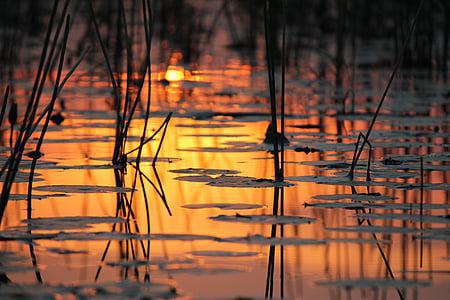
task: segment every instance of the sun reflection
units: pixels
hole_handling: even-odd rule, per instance
[[[165,79],[170,82],[176,82],[184,80],[185,76],[184,73],[185,71],[183,67],[179,66],[169,66],[165,74]]]

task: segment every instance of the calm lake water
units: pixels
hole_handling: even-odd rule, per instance
[[[365,183],[368,151],[364,151],[353,184],[347,176],[358,134],[367,130],[390,74],[391,67],[366,68],[365,63],[383,61],[393,53],[379,45],[361,45],[357,58],[354,113],[349,99],[342,105],[345,89],[336,89],[333,70],[321,55],[307,54],[288,68],[286,83],[286,136],[290,142],[285,152],[285,178],[292,186],[275,188],[272,146],[262,142],[271,119],[263,36],[257,39],[258,49],[251,55],[230,47],[230,34],[225,19],[220,19],[213,36],[197,59],[186,61],[184,49],[159,46],[165,42],[155,38],[152,56],[151,115],[147,137],[159,127],[168,113],[173,112],[156,166],[150,164],[161,139],[161,132],[143,148],[140,170],[147,178],[138,179],[132,201],[126,208],[133,215],[119,215],[123,220],[94,219],[90,217],[117,217],[117,193],[99,188],[117,186],[111,159],[114,147],[115,121],[110,84],[99,49],[94,61],[84,60],[63,91],[64,110],[57,106],[65,118],[61,125],[50,124],[36,171],[32,218],[45,218],[26,223],[28,176],[20,176],[13,187],[0,232],[0,273],[5,284],[0,285],[0,293],[11,296],[70,298],[76,294],[109,298],[141,298],[137,291],[161,298],[213,299],[264,298],[267,288],[275,298],[306,299],[445,299],[449,293],[449,151],[449,84],[433,73],[411,70],[399,72],[372,132],[371,181]],[[20,114],[25,108],[35,71],[31,65],[15,69],[13,87]],[[138,147],[144,121],[140,107],[132,123],[126,149]],[[2,163],[9,154],[9,124],[5,121],[2,127]],[[137,170],[130,163],[123,178],[125,187],[132,188]],[[423,217],[420,217],[420,156],[424,161]],[[286,217],[274,217],[274,195],[284,195],[277,213]],[[36,62],[41,46],[33,45],[29,54]],[[50,86],[44,90],[42,109],[51,95]],[[149,85],[146,81],[140,98],[146,99]],[[77,185],[70,190],[66,186],[41,188],[56,185]],[[74,30],[74,37],[82,36],[83,30]],[[136,48],[142,47],[143,40],[134,42]],[[212,19],[214,9],[204,12]],[[222,176],[251,176],[247,179]],[[70,295],[69,286],[78,291]],[[128,200],[132,193],[125,190]],[[33,149],[33,138],[28,147]]]

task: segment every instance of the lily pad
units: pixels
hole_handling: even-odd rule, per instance
[[[205,251],[192,251],[190,254],[194,256],[209,257],[250,257],[257,256],[260,254],[257,252],[246,252],[226,251],[209,251],[203,250]]]
[[[307,217],[291,216],[284,216],[262,215],[243,215],[238,214],[234,215],[219,215],[214,217],[210,217],[210,219],[218,221],[229,222],[240,222],[244,223],[265,224],[309,224],[316,221],[316,219]]]
[[[156,265],[160,267],[163,267],[174,264],[176,265],[183,264],[191,264],[195,262],[193,259],[176,259],[156,258],[152,257],[151,259],[147,260],[139,260],[117,261],[110,261],[106,263],[108,265],[114,267],[134,267],[143,266]]]
[[[332,200],[330,201],[349,199],[355,201],[386,201],[393,200],[396,198],[391,196],[382,195],[378,193],[374,193],[366,194],[362,193],[360,194],[337,194],[323,195],[319,195],[313,196],[314,199],[321,200]]]
[[[175,125],[175,127],[186,128],[205,128],[209,129],[214,128],[232,128],[243,127],[243,125],[241,124],[220,123],[208,123],[204,124],[200,123],[194,123],[190,124],[179,124]]]
[[[187,204],[182,206],[183,208],[192,209],[218,208],[224,210],[238,210],[255,209],[265,207],[262,205],[257,204],[237,203],[199,203],[197,204]]]
[[[131,188],[121,187],[110,186],[90,185],[46,185],[42,186],[34,187],[34,190],[52,192],[69,193],[125,193],[133,191]]]
[[[270,179],[260,178],[247,177],[243,176],[230,176],[222,175],[210,181],[208,184],[209,185],[217,187],[250,187],[254,188],[277,187],[287,187],[294,185],[285,181],[281,182]]]
[[[334,286],[343,288],[347,289],[356,288],[404,288],[422,286],[422,287],[431,285],[431,282],[427,281],[407,280],[378,279],[356,279],[354,280],[347,280],[325,281],[320,281],[316,283],[319,285],[330,286]]]
[[[269,245],[273,246],[278,245],[292,246],[311,245],[317,245],[326,244],[326,240],[309,239],[305,239],[290,237],[285,237],[281,238],[277,237],[272,238],[270,237],[265,237],[261,235],[249,235],[251,236],[239,237],[235,237],[223,238],[220,240],[221,242],[236,243],[250,244],[263,245]]]
[[[366,219],[392,220],[398,220],[416,222],[433,223],[450,224],[450,215],[437,216],[423,215],[421,216],[417,214],[402,214],[386,213],[384,214],[358,214],[354,215],[354,217]]]
[[[119,223],[123,223],[127,221],[121,218],[113,217],[99,217],[60,217],[38,218],[26,219],[21,222],[27,225],[20,227],[16,227],[16,229],[25,228],[23,229],[44,230],[58,230],[73,229],[90,228],[92,224],[102,224]]]
[[[219,169],[215,169],[195,168],[186,168],[188,169],[184,169],[168,170],[173,173],[190,174],[210,175],[214,175],[231,174],[236,174],[240,172],[235,170]]]

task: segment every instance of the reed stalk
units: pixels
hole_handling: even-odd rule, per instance
[[[354,154],[354,158],[350,172],[350,177],[353,177],[353,171],[360,157],[364,147],[369,138],[381,109],[395,77],[403,61],[403,58],[408,49],[409,44],[415,28],[416,26],[417,20],[423,6],[424,0],[421,0],[418,6],[414,17],[406,40],[403,46],[403,48],[399,56],[396,61],[396,63],[381,97],[368,129],[365,135],[365,139],[363,140],[360,149],[356,148]]]
[[[7,85],[5,89],[3,100],[0,113],[0,128],[1,128],[3,121],[7,105],[10,92],[10,85]]]
[[[35,148],[32,163],[30,170],[29,180],[28,184],[27,209],[27,217],[31,219],[31,208],[32,198],[31,200],[34,174],[37,161],[41,156],[40,150],[42,146],[45,136],[57,98],[61,77],[62,70],[64,65],[64,60],[66,52],[67,42],[69,34],[70,14],[66,18],[66,22],[60,55],[60,58],[58,66],[57,74],[54,86],[53,93],[50,103],[49,108],[39,139]]]

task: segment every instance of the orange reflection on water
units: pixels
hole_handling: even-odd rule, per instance
[[[241,127],[221,128],[188,128],[179,125],[219,123],[208,120],[202,121],[185,118],[172,118],[160,156],[181,158],[170,163],[159,163],[155,171],[148,162],[143,164],[142,170],[153,182],[160,178],[173,216],[170,216],[154,188],[148,184],[145,188],[149,199],[150,215],[148,219],[141,185],[132,204],[141,233],[146,233],[148,223],[152,233],[200,234],[217,237],[241,237],[258,234],[270,237],[272,226],[217,222],[208,218],[221,214],[235,214],[237,211],[222,211],[214,208],[191,210],[183,208],[184,204],[234,202],[264,205],[261,209],[239,212],[243,214],[272,214],[274,192],[272,188],[260,189],[216,188],[203,183],[174,180],[179,175],[168,171],[175,169],[196,168],[233,169],[245,176],[260,178],[272,178],[274,174],[272,156],[269,152],[237,152],[193,151],[188,149],[200,147],[218,148],[227,146],[227,142],[254,142],[261,144],[268,124],[267,120],[241,122],[230,117],[221,119],[230,120]],[[325,245],[297,246],[285,247],[286,289],[290,299],[335,298],[343,292],[317,286],[315,282],[319,280],[347,278],[383,278],[386,274],[386,267],[375,244],[330,243]],[[256,297],[263,295],[269,250],[268,246],[215,242],[217,241],[151,241],[151,256],[176,259],[190,256],[194,250],[256,251],[258,256],[247,258],[198,258],[199,266],[218,266],[245,267],[245,273],[211,275],[173,275],[163,270],[156,271],[156,277],[171,277],[185,292],[207,298],[216,296],[231,297],[238,295]],[[200,111],[267,111],[264,100],[255,104],[255,97],[241,94],[235,97],[232,93],[225,96],[212,95],[211,87],[198,86],[189,89],[178,83],[184,80],[208,81],[213,83],[213,91],[223,93],[226,87],[253,87],[253,77],[264,81],[260,71],[256,77],[251,68],[233,61],[226,71],[215,70],[201,70],[193,75],[175,63],[159,74],[172,84],[163,88],[155,82],[152,99],[156,98],[155,110],[163,111],[173,102],[187,111],[193,108]],[[100,261],[107,241],[73,242],[39,241],[36,251],[42,274],[46,281],[54,284],[79,282],[91,283],[99,265],[104,267],[99,281],[119,280],[124,278],[124,270],[106,266]],[[325,229],[335,227],[354,226],[358,223],[351,210],[343,210],[306,208],[303,204],[318,194],[350,193],[348,187],[299,182],[295,187],[285,188],[285,215],[316,217],[318,221],[312,224],[286,225],[284,231],[286,237],[317,239],[330,238],[362,238],[371,239],[370,235],[334,232]],[[111,157],[114,145],[112,138],[114,134],[113,120],[84,117],[73,113],[64,124],[73,126],[58,132],[49,132],[46,139],[73,139],[81,137],[112,137],[109,142],[84,142],[48,143],[44,144],[45,159],[69,165],[104,164],[109,162],[95,159]],[[33,202],[33,217],[70,216],[114,216],[116,212],[116,197],[112,194],[74,194],[66,197]],[[410,270],[417,269],[418,255],[418,240],[407,239],[402,235],[380,235],[386,242],[381,245],[386,252],[392,268],[399,277],[410,278]],[[49,184],[115,185],[113,169],[95,170],[39,170],[45,182],[34,185]],[[307,154],[286,151],[286,176],[319,175],[325,172],[299,162],[337,159],[335,154],[313,153]],[[434,241],[425,243],[425,258],[430,269],[442,267],[441,258],[448,256],[446,244]],[[287,120],[287,126],[310,123],[322,125],[324,132],[335,133],[339,131],[335,118],[317,115],[306,120],[293,118]],[[10,201],[2,228],[18,225],[25,215],[26,203]],[[105,261],[121,261],[130,250],[131,244],[138,250],[140,246],[137,240],[129,243],[114,241]],[[398,191],[378,187],[371,190],[397,197],[397,203],[418,202],[418,191]],[[104,103],[93,97],[82,103],[67,103],[73,109],[104,109]],[[143,119],[136,119],[129,133],[130,140],[129,149],[135,148],[143,127]],[[49,247],[86,250],[87,253],[66,256],[49,253]],[[2,243],[2,250],[12,250],[27,256],[27,249],[22,243]],[[426,198],[443,204],[446,196],[443,191],[427,191]],[[29,272],[24,274],[10,274],[14,282],[34,282],[34,274]],[[159,142],[159,138],[144,147],[143,157],[152,157],[155,153]],[[350,123],[347,130],[367,128],[367,122],[358,121]],[[376,224],[387,226],[408,226],[404,222],[386,220]],[[130,187],[136,172],[129,166],[125,181]],[[436,295],[442,290],[443,276],[435,275]],[[151,120],[149,133],[160,125],[162,119],[158,117]],[[430,181],[443,182],[442,174],[430,173]],[[111,225],[99,225],[89,230],[111,231]],[[18,184],[13,193],[26,193],[26,184]],[[388,154],[382,148],[375,151],[378,158]],[[295,108],[302,105],[294,102],[292,94],[289,98]],[[321,99],[317,96],[307,98],[315,103]],[[186,103],[178,103],[183,96],[187,96]],[[136,249],[137,258],[142,259],[142,253]],[[301,131],[288,127],[291,134]],[[279,278],[279,265],[276,265],[276,278]],[[280,258],[278,249],[275,256],[278,263]],[[388,291],[386,298],[396,294]],[[385,128],[381,123],[375,129]],[[352,139],[343,139],[349,144]],[[92,87],[105,86],[101,83]]]
[[[171,83],[174,82],[176,82],[184,80],[185,76],[185,72],[183,67],[179,66],[169,66],[165,74],[164,78]]]

